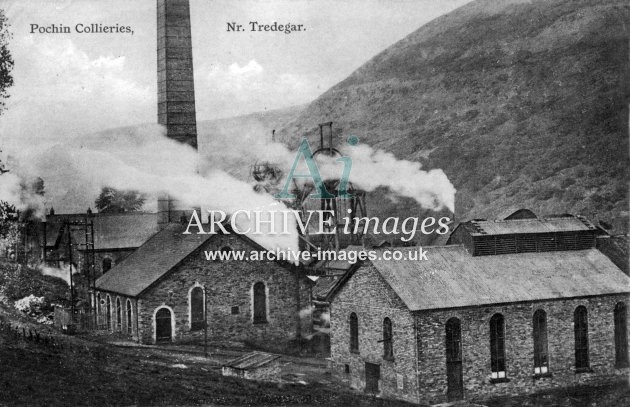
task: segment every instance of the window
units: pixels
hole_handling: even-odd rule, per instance
[[[109,295],[107,296],[106,311],[107,330],[112,330],[112,318],[111,299]]]
[[[195,331],[203,329],[205,324],[204,311],[204,293],[202,287],[197,286],[191,289],[190,296],[190,325],[191,331]]]
[[[491,361],[491,375],[492,379],[501,379],[506,378],[505,344],[505,336],[504,317],[500,314],[495,314],[490,321],[490,339]]]
[[[116,322],[117,324],[117,328],[120,332],[122,329],[122,309],[121,305],[120,298],[117,298],[116,303],[116,308],[117,318]]]
[[[254,311],[253,322],[256,323],[267,323],[266,300],[266,288],[264,282],[258,282],[254,284],[253,291],[253,307]]]
[[[620,302],[616,304],[614,311],[614,333],[615,341],[616,367],[628,367],[629,363],[628,358],[628,348],[627,325],[627,314],[626,303]]]
[[[393,338],[392,323],[389,318],[385,318],[383,322],[383,347],[384,349],[383,358],[387,360],[393,360]]]
[[[234,315],[238,315],[240,313],[239,306],[232,306],[231,309],[231,314]]]
[[[447,368],[447,400],[457,400],[463,398],[463,378],[462,351],[461,328],[460,319],[453,317],[446,321],[445,332],[446,368]]]
[[[576,369],[589,369],[588,330],[587,309],[583,306],[579,306],[575,309],[574,316],[574,325],[575,347],[575,365]]]
[[[547,325],[546,314],[544,310],[538,310],[534,313],[533,320],[533,329],[534,351],[534,374],[544,374],[548,373],[549,368],[548,363]]]
[[[101,298],[100,293],[97,293],[95,303],[96,301],[95,307],[97,315],[99,315],[101,311],[101,303],[100,305]]]
[[[102,273],[104,274],[109,271],[112,267],[112,260],[109,258],[104,258],[102,262]]]
[[[133,324],[132,319],[132,306],[130,300],[126,300],[127,316],[127,333],[128,335],[132,335],[132,328]]]
[[[358,327],[358,318],[355,313],[351,313],[349,322],[350,334],[350,351],[352,352],[359,353],[359,341],[358,334],[359,336]]]

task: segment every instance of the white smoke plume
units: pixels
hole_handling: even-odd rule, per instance
[[[223,211],[229,214],[241,210],[275,211],[280,212],[289,210],[269,195],[256,193],[249,184],[238,180],[216,167],[200,161],[197,151],[190,147],[167,138],[161,126],[150,125],[134,131],[124,132],[114,131],[69,139],[59,142],[12,149],[11,154],[18,166],[26,168],[45,177],[47,191],[67,199],[88,197],[92,202],[104,186],[122,190],[137,190],[147,195],[152,203],[159,194],[166,193],[175,198],[186,207],[198,207]],[[258,235],[249,234],[250,238],[270,250],[297,250],[297,231],[293,221],[289,226],[290,234]],[[240,230],[248,229],[246,217],[239,217]],[[282,217],[276,216],[276,231],[283,231]],[[196,233],[196,227],[190,231]],[[265,224],[260,230],[265,231]]]
[[[419,162],[398,159],[391,153],[375,149],[365,144],[352,145],[346,144],[340,148],[341,155],[353,158],[350,176],[350,182],[356,187],[368,192],[372,191],[379,187],[387,187],[397,196],[412,198],[426,209],[439,210],[445,207],[454,213],[455,188],[441,169],[423,170]],[[287,176],[297,154],[289,149],[283,144],[272,142],[270,131],[259,125],[252,124],[247,130],[243,131],[243,127],[228,121],[221,126],[214,126],[212,134],[200,133],[201,153],[208,161],[225,169],[239,178],[245,177],[253,162],[269,162],[279,166]],[[323,179],[339,179],[343,170],[343,164],[330,157],[322,155],[316,159]],[[308,173],[302,159],[295,173]],[[318,146],[311,143],[311,148],[314,152]]]
[[[32,187],[33,183],[36,182],[36,178],[19,170],[21,168],[16,168],[4,173],[0,175],[0,200],[14,206],[15,209],[23,213],[26,211],[32,212],[32,216],[40,217],[43,215],[44,207],[43,195],[36,194]]]
[[[70,283],[70,265],[66,265],[61,268],[50,267],[42,264],[43,265],[39,265],[37,269],[44,275],[55,277],[63,280],[69,287]],[[75,266],[71,266],[73,275],[79,273]]]
[[[286,207],[267,194],[255,193],[252,188],[253,181],[249,175],[253,164],[257,162],[273,162],[287,175],[297,155],[282,144],[272,142],[269,130],[255,124],[243,133],[242,126],[208,129],[201,125],[199,132],[199,151],[164,137],[164,128],[155,124],[139,127],[110,131],[84,136],[67,137],[56,142],[45,142],[35,145],[23,146],[18,142],[3,146],[12,158],[12,167],[16,169],[13,176],[0,176],[0,199],[9,199],[23,206],[33,205],[27,198],[19,193],[20,178],[18,172],[43,176],[45,182],[47,207],[55,206],[58,213],[83,212],[93,204],[101,189],[106,186],[122,190],[137,190],[147,195],[147,210],[155,210],[156,197],[163,192],[177,198],[184,205],[233,213],[238,210],[263,210],[286,211]],[[353,158],[350,180],[357,188],[369,191],[381,186],[389,187],[394,194],[412,198],[426,209],[454,208],[454,188],[442,170],[423,171],[419,163],[396,159],[392,154],[363,145],[342,147],[342,154]],[[267,249],[296,249],[298,237],[293,223],[290,235],[249,236]],[[324,179],[337,179],[343,171],[343,164],[327,157],[317,159]],[[305,172],[302,159],[298,172]],[[239,227],[248,228],[240,223],[246,220],[239,217]],[[42,208],[41,201],[36,206]]]

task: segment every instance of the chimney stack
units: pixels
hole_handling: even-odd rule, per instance
[[[197,149],[197,136],[191,35],[189,0],[157,0],[157,66],[158,88],[158,123],[166,127],[167,137]],[[177,201],[171,197],[164,195],[158,198],[158,223],[160,230],[168,223],[180,221],[182,217],[191,213],[192,208],[181,208]]]

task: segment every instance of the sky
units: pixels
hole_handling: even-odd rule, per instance
[[[347,76],[373,56],[429,21],[464,4],[469,0],[352,0],[318,1],[296,0],[243,1],[227,0],[190,0],[197,113],[198,121],[306,104]],[[13,37],[9,46],[16,64],[13,72],[15,84],[11,89],[6,111],[0,117],[0,137],[12,144],[23,145],[48,139],[61,140],[116,127],[156,122],[156,2],[152,0],[1,0],[0,6],[7,13]],[[247,26],[249,21],[303,24],[307,31],[286,34],[275,32],[227,32],[227,22],[236,22]],[[134,34],[82,34],[74,32],[74,26],[79,23],[130,26]],[[71,27],[71,34],[30,34],[31,23],[44,27],[53,24]]]

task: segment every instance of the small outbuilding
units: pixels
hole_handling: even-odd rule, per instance
[[[278,355],[262,352],[252,352],[231,361],[222,367],[222,372],[223,376],[230,376],[253,380],[279,382],[280,365],[280,355]]]

